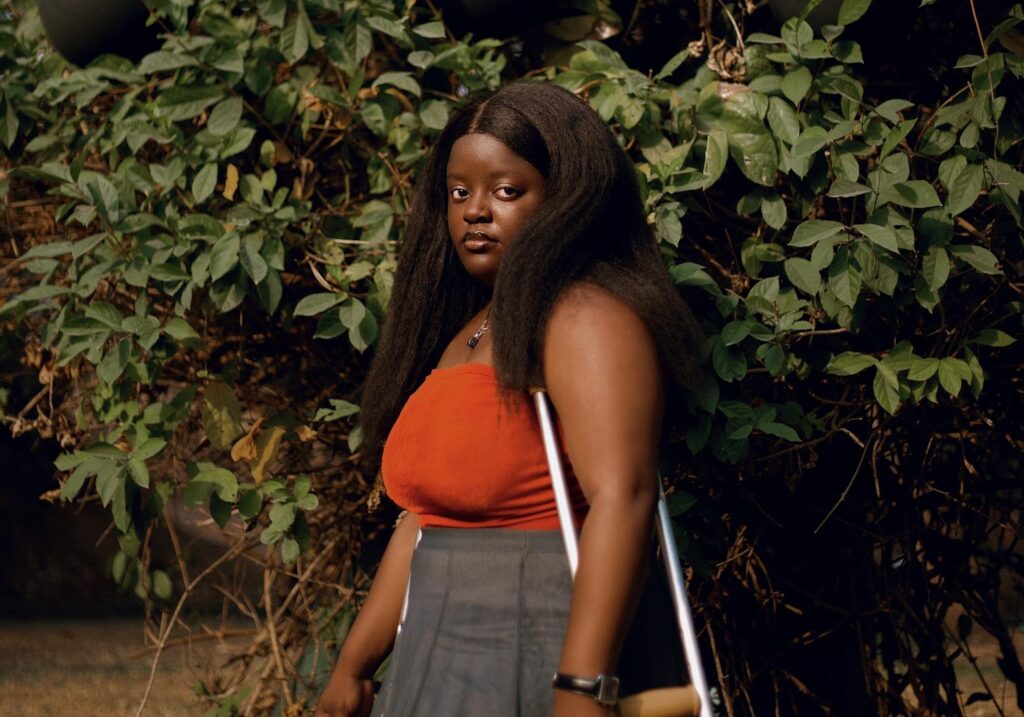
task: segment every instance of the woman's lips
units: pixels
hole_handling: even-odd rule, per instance
[[[467,232],[463,238],[463,245],[467,251],[474,253],[485,253],[498,244],[496,240],[491,239],[488,235],[482,232]]]

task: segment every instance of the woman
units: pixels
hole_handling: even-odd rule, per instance
[[[405,513],[390,541],[367,599],[350,632],[316,711],[318,717],[370,714],[371,677],[394,643],[408,584],[408,606],[385,683],[373,709],[374,715],[509,715],[611,715],[613,710],[583,689],[552,689],[552,672],[585,678],[613,676],[645,575],[657,494],[657,451],[669,397],[693,383],[697,330],[665,269],[645,218],[632,164],[600,117],[572,93],[547,83],[515,82],[458,110],[443,130],[421,178],[409,215],[387,321],[362,399],[365,453],[381,463],[385,488]],[[581,530],[576,582],[570,580],[538,427],[526,390],[544,385],[559,417],[564,454],[571,466],[574,507]]]

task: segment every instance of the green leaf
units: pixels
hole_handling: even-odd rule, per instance
[[[823,240],[834,236],[843,230],[843,224],[835,221],[814,219],[803,222],[796,228],[789,243],[790,247],[799,248],[812,246]]]
[[[950,270],[950,265],[947,251],[941,247],[932,247],[926,253],[922,261],[921,270],[923,279],[930,290],[934,295],[946,283]]]
[[[353,297],[349,297],[339,309],[338,314],[341,324],[350,330],[359,326],[366,314],[366,308],[362,301]]]
[[[211,279],[216,280],[224,276],[238,264],[241,241],[237,233],[229,232],[218,239],[210,251],[210,273]]]
[[[707,188],[714,184],[720,177],[724,171],[728,157],[728,137],[725,131],[715,130],[708,134],[703,168],[703,172],[707,178],[703,186]]]
[[[250,520],[260,513],[263,503],[263,499],[258,490],[248,490],[242,494],[238,502],[238,509],[240,517],[244,520]]]
[[[18,135],[19,123],[18,114],[15,108],[11,102],[8,94],[4,92],[3,113],[4,122],[0,126],[0,138],[8,148],[12,147]]]
[[[889,199],[895,204],[911,208],[924,208],[940,206],[941,202],[931,184],[923,180],[913,180],[902,182],[897,182],[892,185],[893,192]]]
[[[112,386],[123,373],[128,361],[130,353],[130,340],[127,339],[120,342],[109,350],[97,367],[97,374],[108,386]]]
[[[294,311],[294,316],[315,316],[344,301],[347,297],[344,293],[324,292],[307,295],[298,302]]]
[[[183,497],[186,504],[194,507],[206,504],[210,496],[215,493],[223,501],[232,503],[236,500],[238,491],[238,482],[236,476],[230,471],[209,462],[200,462],[189,466],[190,472],[193,476],[186,486]]]
[[[779,230],[785,225],[787,217],[787,210],[785,202],[776,192],[767,192],[763,197],[761,203],[761,214],[767,224],[774,229]]]
[[[976,336],[969,341],[972,343],[1000,348],[1009,346],[1017,341],[1014,337],[1000,330],[988,328],[983,330]]]
[[[322,408],[318,410],[314,417],[313,421],[334,421],[354,414],[360,411],[358,405],[339,399],[330,399],[331,408]]]
[[[387,18],[379,16],[369,16],[365,18],[366,23],[374,30],[399,40],[406,40],[405,26],[400,22]],[[421,32],[419,33],[422,37],[422,31],[426,28],[432,26],[432,22],[418,27]]]
[[[793,157],[798,159],[812,156],[823,148],[828,142],[828,133],[823,127],[817,126],[812,126],[804,130],[792,148],[791,153]]]
[[[281,541],[281,547],[280,545],[282,559],[285,564],[292,564],[297,560],[300,554],[300,548],[298,543],[293,537],[288,537]]]
[[[438,100],[428,100],[420,105],[419,115],[421,120],[425,126],[431,129],[438,130],[443,129],[447,123],[449,116],[448,106],[445,102]]]
[[[230,449],[233,441],[241,431],[241,406],[233,390],[224,381],[212,381],[205,389],[204,398],[201,414],[204,429],[214,447],[223,450]]]
[[[838,19],[838,23],[844,26],[849,25],[858,20],[867,12],[871,5],[871,0],[843,0],[839,10]]]
[[[785,273],[793,285],[812,296],[816,294],[820,286],[821,278],[820,273],[808,260],[797,257],[792,257],[785,260],[784,267]]]
[[[869,239],[873,243],[893,253],[899,253],[899,245],[896,235],[887,227],[871,224],[857,224],[852,227]]]
[[[970,164],[957,174],[950,187],[947,199],[947,208],[951,216],[957,215],[974,205],[981,193],[984,183],[984,173],[983,166],[979,164]]]
[[[157,51],[144,56],[138,66],[138,71],[143,74],[149,74],[178,69],[182,67],[195,66],[200,62],[190,55],[183,52]]]
[[[737,344],[749,335],[750,331],[750,326],[748,322],[744,320],[730,321],[722,328],[721,337],[726,346],[731,346]]]
[[[908,380],[919,381],[926,381],[938,371],[939,365],[939,360],[934,358],[916,358],[912,360],[907,376]]]
[[[827,196],[834,198],[846,198],[863,195],[872,192],[871,188],[862,184],[842,178],[837,178],[833,183],[828,191]]]
[[[825,367],[826,372],[834,375],[845,376],[854,375],[871,366],[875,366],[879,365],[879,361],[874,357],[866,354],[855,352],[847,351],[834,356]]]
[[[434,21],[415,26],[412,30],[413,33],[422,37],[430,39],[440,39],[446,36],[444,25],[441,21]]]
[[[765,433],[779,437],[792,442],[800,442],[800,437],[792,427],[778,422],[770,421],[757,423],[757,428]]]
[[[806,67],[799,66],[786,74],[781,82],[781,88],[785,96],[795,105],[799,105],[801,101],[806,95],[812,83],[812,76],[810,72]]]
[[[735,380],[740,380],[747,374],[747,366],[745,354],[741,350],[728,347],[719,339],[713,343],[712,364],[719,377],[726,382],[731,382]]]
[[[102,465],[97,472],[96,479],[96,490],[103,506],[108,506],[115,496],[119,489],[123,492],[127,470],[124,465],[111,461],[104,461]]]
[[[224,528],[230,520],[232,511],[232,504],[220,499],[216,493],[212,493],[209,498],[209,512],[214,521],[220,528]]]
[[[917,121],[916,119],[909,119],[901,122],[888,133],[880,151],[878,161],[880,162],[898,147],[899,143],[906,137],[915,125]]]
[[[168,320],[163,328],[164,332],[180,343],[196,345],[200,343],[200,336],[186,320],[175,317]]]
[[[852,309],[855,305],[861,289],[862,281],[859,269],[851,263],[848,250],[843,246],[837,252],[834,260],[829,269],[828,282],[830,290],[841,303]]]
[[[225,93],[221,87],[214,85],[172,85],[161,93],[155,103],[155,109],[158,116],[167,118],[174,122],[190,119],[200,114],[208,107],[222,98]]]
[[[860,64],[864,62],[863,54],[860,44],[853,41],[845,40],[834,43],[832,50],[832,55],[841,62],[847,64]]]
[[[978,245],[970,245],[962,244],[949,246],[948,250],[953,256],[974,268],[978,272],[991,275],[1003,274],[998,267],[998,259],[987,249]]]
[[[300,17],[301,13],[296,13],[286,24],[279,38],[279,48],[281,52],[290,63],[294,64],[304,57],[309,48],[310,42],[307,25]]]
[[[214,108],[210,114],[207,124],[208,131],[215,136],[225,136],[237,127],[241,118],[243,107],[243,101],[241,97],[233,96],[220,101]]]
[[[166,440],[158,437],[151,437],[146,440],[140,445],[136,447],[132,454],[133,457],[144,461],[158,454],[166,445]]]
[[[154,570],[151,575],[150,579],[152,592],[154,596],[166,602],[170,600],[173,594],[173,585],[167,573],[161,570]]]
[[[261,233],[247,235],[241,245],[241,252],[240,257],[242,265],[254,284],[258,284],[263,281],[268,271],[267,261],[260,254],[263,242],[263,237]]]
[[[960,360],[953,358],[947,357],[939,360],[938,374],[940,386],[951,396],[956,397],[961,390],[962,380],[961,374],[956,364]]]
[[[659,81],[669,76],[687,60],[693,56],[689,48],[684,48],[668,60],[654,77],[654,81]]]
[[[895,413],[899,406],[899,382],[897,374],[890,368],[882,363],[876,365],[876,371],[873,382],[873,392],[877,402],[885,411],[891,415]]]
[[[779,97],[770,97],[769,102],[769,108],[767,114],[767,119],[772,132],[787,144],[791,145],[799,139],[800,131],[799,121],[793,107]]]
[[[367,312],[357,326],[349,330],[349,339],[354,348],[361,352],[366,350],[376,339],[378,335],[378,325],[375,317],[371,312]]]
[[[387,84],[398,88],[410,93],[417,97],[421,97],[421,89],[419,84],[409,72],[396,72],[392,71],[383,73],[376,78],[372,86],[377,87]]]
[[[217,178],[217,164],[212,162],[205,165],[198,171],[193,180],[192,185],[192,193],[196,204],[200,204],[211,196],[215,189]]]
[[[141,488],[148,488],[150,484],[150,476],[148,470],[144,461],[136,457],[131,457],[127,462],[128,472],[134,482]]]

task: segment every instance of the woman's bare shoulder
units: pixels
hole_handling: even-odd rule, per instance
[[[550,369],[558,373],[558,366],[571,366],[574,373],[588,374],[596,378],[627,369],[631,372],[646,368],[658,372],[657,351],[653,335],[645,322],[626,301],[604,288],[590,282],[577,282],[566,289],[553,306],[545,331],[544,365],[546,375]]]

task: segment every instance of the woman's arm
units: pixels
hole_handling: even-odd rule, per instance
[[[408,581],[410,566],[418,528],[418,515],[407,512],[400,521],[390,539],[368,595],[345,640],[333,673],[319,700],[315,717],[344,717],[369,715],[373,696],[371,678],[384,658],[392,648],[395,638]]]
[[[645,574],[657,495],[657,450],[662,426],[664,385],[654,340],[643,321],[618,298],[594,285],[578,285],[567,291],[554,308],[545,333],[544,377],[547,389],[559,417],[572,467],[591,506],[580,536],[580,550],[567,631],[559,666],[561,672],[586,676],[614,674],[624,637],[631,621]],[[590,698],[556,689],[555,715],[611,715]]]

